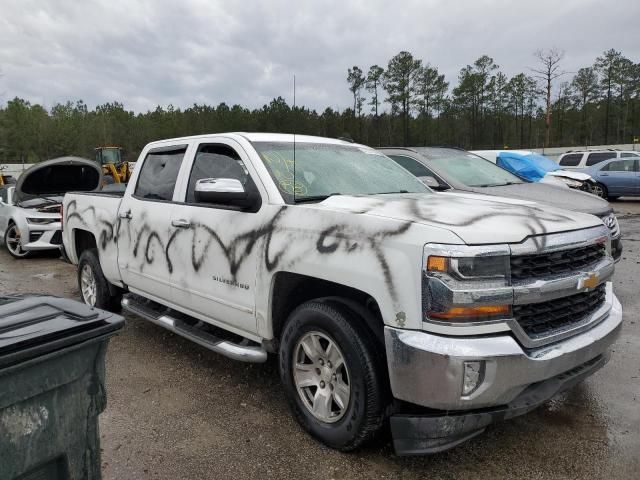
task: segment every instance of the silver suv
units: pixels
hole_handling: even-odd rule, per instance
[[[617,158],[640,157],[640,152],[630,151],[626,151],[611,149],[604,149],[600,150],[583,150],[579,151],[571,150],[559,156],[558,161],[559,165],[566,169],[576,169],[589,167],[606,160],[613,158]]]

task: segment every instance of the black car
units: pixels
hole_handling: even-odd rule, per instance
[[[442,147],[390,148],[380,150],[436,191],[463,191],[525,200],[598,216],[611,231],[612,245],[612,254],[617,262],[622,254],[621,232],[612,208],[607,201],[588,193],[544,183],[527,181],[479,156],[461,149]]]

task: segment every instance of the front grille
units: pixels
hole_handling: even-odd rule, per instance
[[[579,323],[595,311],[604,303],[606,295],[605,283],[593,290],[550,301],[533,304],[513,305],[513,315],[523,330],[532,338],[545,336]]]
[[[62,243],[62,232],[59,230],[57,230],[52,237],[50,241],[51,244],[56,245],[61,245]]]
[[[593,264],[602,259],[606,255],[605,244],[595,244],[584,247],[548,253],[514,256],[511,257],[511,278],[516,281],[542,277],[565,273],[570,273]]]

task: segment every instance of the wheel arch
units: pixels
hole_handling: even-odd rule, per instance
[[[269,317],[273,335],[271,349],[276,350],[285,324],[290,314],[300,305],[311,300],[328,301],[339,304],[347,308],[364,320],[366,326],[380,342],[384,342],[384,324],[379,305],[375,298],[365,291],[335,282],[306,275],[288,272],[277,272],[273,278],[270,296]]]

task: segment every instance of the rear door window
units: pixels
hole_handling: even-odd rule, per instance
[[[617,154],[609,152],[601,152],[597,153],[590,153],[587,158],[586,166],[591,166],[601,162],[608,159],[615,158]]]
[[[568,154],[562,157],[559,163],[559,165],[564,166],[578,166],[584,154],[580,154],[576,153],[577,154]]]
[[[152,149],[147,155],[143,163],[134,192],[134,196],[138,198],[147,200],[168,201],[172,200],[178,175],[186,150],[186,145]]]

